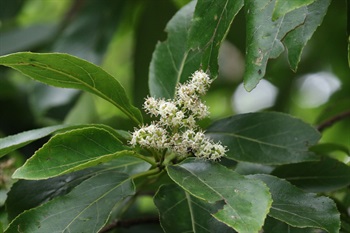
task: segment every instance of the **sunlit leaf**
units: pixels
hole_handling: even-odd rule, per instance
[[[106,172],[90,178],[81,183],[68,194],[64,196],[54,199],[36,208],[24,212],[15,219],[4,232],[8,233],[19,232],[34,233],[65,232],[96,233],[105,225],[112,210],[115,205],[126,197],[130,195],[134,194],[134,186],[131,180],[127,174],[116,172]]]
[[[188,40],[188,47],[195,50],[199,50],[203,53],[201,61],[201,68],[205,70],[209,69],[211,76],[215,78],[218,74],[218,62],[217,60],[220,46],[226,35],[234,18],[243,5],[243,0],[232,1],[230,0],[218,0],[214,1],[202,0],[198,0],[194,14]]]
[[[330,233],[334,233],[339,232],[340,224],[340,215],[334,202],[330,198],[319,196],[313,193],[307,193],[297,188],[286,181],[270,175],[250,175],[250,177],[261,180],[266,183],[269,188],[272,195],[273,203],[268,215],[295,227],[312,227],[325,230]]]
[[[13,185],[7,195],[6,206],[9,220],[13,220],[18,215],[24,211],[38,206],[58,196],[64,195],[70,192],[74,187],[78,185],[83,181],[98,174],[108,171],[116,171],[126,173],[131,175],[145,171],[150,168],[150,165],[142,160],[131,156],[121,156],[116,159],[100,165],[79,171],[57,177],[44,180],[32,181],[34,180],[19,180]]]
[[[29,179],[44,179],[60,175],[79,170],[112,160],[114,158],[132,153],[129,149],[120,142],[119,139],[105,129],[94,127],[86,127],[86,128],[74,130],[68,132],[55,135],[29,159],[26,162],[23,166],[16,170],[13,176],[14,178]]]
[[[241,233],[248,233],[258,232],[262,226],[265,218],[271,205],[271,196],[266,186],[257,180],[246,178],[231,170],[221,165],[202,160],[197,160],[192,158],[186,160],[178,165],[166,167],[171,179],[181,187],[192,195],[198,198],[214,204],[219,201],[224,201],[224,207],[213,214],[215,218]]]
[[[222,203],[211,204],[209,203],[194,197],[186,192],[178,186],[174,185],[166,185],[161,187],[154,197],[154,201],[160,213],[160,221],[164,231],[168,233],[189,232],[217,232],[224,233],[235,232],[233,229],[215,219],[212,215],[222,207]],[[173,222],[175,218],[177,222]]]
[[[56,125],[58,126],[53,126],[37,129],[27,131],[19,133],[15,135],[7,136],[9,137],[0,138],[0,157],[4,156],[10,152],[22,147],[36,140],[40,139],[56,132],[60,130],[68,127],[69,128],[71,126],[63,125]]]
[[[275,165],[317,160],[317,156],[308,151],[308,147],[314,145],[320,139],[320,135],[316,129],[300,120],[285,114],[273,112],[263,112],[259,113],[252,113],[236,115],[231,117],[214,122],[207,130],[206,134],[215,140],[221,141],[223,145],[227,146],[229,150],[227,156],[235,160],[255,163]]]
[[[322,160],[315,162],[308,162],[295,164],[285,165],[276,168],[272,173],[274,175],[287,180],[300,188],[309,192],[331,192],[350,185],[350,167],[339,161],[331,158],[324,157]]]
[[[55,53],[40,53],[21,52],[0,57],[0,65],[8,66],[19,71],[25,75],[30,77],[38,81],[57,87],[74,88],[90,92],[112,103],[122,111],[129,117],[137,123],[142,122],[142,117],[140,111],[135,107],[131,105],[124,89],[116,79],[99,67],[93,64],[73,56],[67,54]]]

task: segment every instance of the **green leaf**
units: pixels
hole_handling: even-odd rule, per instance
[[[209,69],[212,77],[216,77],[218,74],[218,62],[217,60],[220,46],[230,28],[232,22],[236,15],[243,6],[243,0],[234,1],[228,0],[218,0],[214,1],[202,0],[198,0],[192,21],[192,26],[191,26],[188,38],[188,47],[194,50],[198,50],[202,52],[201,68],[205,70]]]
[[[262,226],[271,205],[271,196],[266,186],[262,183],[256,180],[248,179],[229,169],[219,164],[192,158],[184,161],[178,165],[166,167],[171,179],[186,191],[198,198],[208,202],[213,203],[220,201],[224,201],[224,207],[212,215],[217,219],[241,233],[246,233],[258,232]]]
[[[276,219],[269,217],[268,217],[265,222],[263,229],[264,229],[264,232],[271,233],[280,233],[284,232],[293,233],[316,233],[320,231],[310,228],[299,228],[293,227],[283,222],[279,221]]]
[[[324,157],[321,161],[314,162],[310,162],[294,164],[286,165],[278,167],[271,173],[274,175],[283,178],[289,181],[300,188],[309,192],[331,192],[350,185],[350,167],[339,161],[331,158]]]
[[[58,196],[64,195],[70,192],[74,187],[78,185],[83,181],[98,174],[111,170],[126,173],[131,175],[146,171],[150,168],[150,165],[142,160],[131,156],[121,156],[116,159],[100,165],[79,171],[56,177],[44,180],[35,181],[31,180],[19,180],[13,185],[8,193],[8,197],[6,201],[6,207],[9,220],[11,220],[24,211],[40,205]]]
[[[123,155],[127,155],[134,152],[128,150],[130,149],[125,146],[112,134],[108,131],[102,128],[92,127],[86,127],[86,128],[74,130],[68,132],[55,135],[40,149],[21,167],[15,171],[12,178],[23,179],[32,179],[30,180],[44,179],[72,172],[96,165],[101,163],[106,162]]]
[[[37,233],[58,232],[68,232],[93,233],[97,232],[105,225],[112,210],[115,205],[126,197],[134,194],[134,186],[132,181],[127,174],[112,171],[100,174],[86,180],[79,185],[68,194],[64,196],[54,199],[36,208],[26,211],[11,222],[9,226],[5,231],[6,233],[19,232]]]
[[[162,185],[154,197],[154,201],[159,211],[160,221],[164,231],[168,233],[189,232],[217,232],[224,233],[235,232],[233,229],[215,219],[212,214],[218,211],[222,207],[222,203],[210,204],[209,203],[192,196],[176,185]],[[177,222],[173,222],[175,218]]]
[[[62,129],[69,128],[72,126],[62,125],[56,125],[58,126],[53,126],[37,129],[27,131],[6,137],[2,138],[0,138],[0,157],[4,156],[5,155],[34,141],[40,139],[56,132]]]
[[[301,228],[308,227],[312,227],[325,230],[330,233],[334,233],[339,232],[340,224],[340,215],[334,202],[330,198],[324,197],[311,193],[306,193],[287,182],[276,177],[268,175],[251,175],[249,177],[261,180],[266,183],[269,188],[272,195],[273,202],[268,216],[270,216],[286,223],[292,226]]]
[[[138,124],[142,123],[142,117],[140,111],[135,107],[130,104],[124,89],[116,79],[99,67],[93,64],[73,56],[67,54],[53,53],[44,53],[40,54],[27,52],[21,52],[0,57],[0,65],[8,66],[19,71],[25,75],[30,77],[38,81],[57,87],[74,88],[86,91],[97,95],[113,104],[126,114],[127,116]]]
[[[149,70],[149,83],[150,93],[153,97],[170,99],[174,97],[176,85],[181,81],[187,80],[187,79],[195,70],[199,69],[201,58],[201,54],[197,51],[193,51],[187,48],[187,39],[196,2],[192,1],[177,12],[167,25],[165,30],[168,34],[167,40],[157,44],[156,48],[153,54]]]
[[[221,141],[223,145],[227,146],[229,150],[226,155],[235,160],[256,163],[274,165],[294,163],[306,161],[318,160],[317,156],[308,151],[308,147],[316,144],[320,137],[319,132],[311,126],[305,123],[300,120],[286,114],[273,112],[261,112],[259,113],[252,113],[237,115],[215,122],[207,129],[206,134],[215,140]]]
[[[289,13],[275,21],[272,21],[272,14],[275,1],[265,0],[256,1],[254,0],[246,0],[245,4],[247,24],[246,55],[246,70],[244,76],[244,86],[247,91],[251,91],[265,75],[268,58],[276,58],[285,50],[281,41],[287,33],[303,23],[306,16],[306,8],[304,7],[297,9]]]
[[[276,0],[275,6],[273,12],[272,19],[275,20],[289,12],[301,7],[304,6],[308,5],[314,2],[316,0],[295,0],[291,1],[281,0]]]
[[[318,26],[321,24],[324,17],[327,12],[328,7],[330,4],[331,0],[317,0],[312,4],[307,7],[307,15],[304,23],[300,26],[291,32],[287,34],[283,41],[288,51],[288,59],[292,70],[296,71],[299,62],[301,58],[302,51],[306,44],[313,34]]]

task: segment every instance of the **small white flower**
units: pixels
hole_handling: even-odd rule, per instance
[[[197,131],[198,127],[196,121],[204,118],[209,115],[209,110],[207,105],[201,101],[200,96],[206,93],[212,81],[206,73],[202,71],[196,71],[186,83],[180,84],[176,87],[175,100],[156,99],[153,97],[147,97],[143,106],[146,112],[151,115],[160,117],[159,121],[148,126],[144,126],[134,131],[130,143],[131,146],[141,145],[141,147],[150,148],[158,150],[168,149],[179,155],[185,157],[191,155],[201,158],[216,160],[225,155],[227,149],[219,143],[216,143],[205,136],[203,131]]]
[[[152,115],[157,116],[158,116],[158,109],[159,101],[157,100],[153,97],[147,97],[145,101],[143,106],[146,112]]]
[[[196,71],[192,76],[191,82],[195,87],[196,92],[200,94],[200,95],[204,95],[208,89],[212,81],[206,73],[202,71]]]
[[[168,138],[167,131],[164,129],[160,127],[155,124],[150,124],[152,125],[142,127],[139,129],[134,131],[130,143],[132,146],[136,146],[138,144],[142,147],[159,149],[163,149],[168,147]]]

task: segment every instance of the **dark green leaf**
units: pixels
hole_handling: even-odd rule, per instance
[[[269,58],[276,58],[285,50],[281,41],[287,33],[303,23],[306,16],[306,8],[304,7],[297,9],[289,13],[275,21],[272,21],[272,14],[275,2],[276,1],[264,0],[259,1],[251,0],[246,0],[245,5],[247,22],[246,57],[246,70],[244,76],[244,83],[246,91],[251,91],[265,75],[267,62]]]
[[[220,46],[230,28],[232,21],[243,5],[243,0],[232,1],[230,0],[218,0],[214,1],[202,0],[198,0],[194,14],[188,38],[188,47],[194,50],[198,50],[202,52],[201,68],[205,70],[209,69],[212,77],[216,77],[218,74],[218,62],[217,60]]]
[[[283,178],[289,181],[293,184],[309,192],[330,192],[350,185],[350,167],[339,161],[331,158],[324,157],[321,161],[313,162],[309,162],[294,164],[286,165],[278,167],[271,173],[274,175]]]
[[[15,178],[30,179],[34,180],[39,179],[44,179],[68,173],[79,170],[109,161],[120,156],[132,153],[129,148],[123,145],[115,136],[105,129],[94,127],[86,127],[86,128],[74,130],[68,132],[55,135],[40,149],[29,159],[26,162],[23,166],[16,170],[13,176]]]
[[[6,66],[10,67],[19,71],[25,75],[30,77],[38,81],[57,87],[74,88],[79,89],[93,93],[112,103],[138,124],[142,122],[142,117],[140,111],[135,107],[131,105],[129,100],[127,97],[124,89],[117,80],[99,67],[93,64],[70,55],[57,53],[44,53],[40,54],[25,52],[21,52],[0,57],[0,64]]]
[[[161,187],[154,197],[154,201],[160,213],[160,221],[164,231],[168,233],[189,232],[198,232],[196,233],[205,232],[217,232],[224,233],[235,232],[231,228],[215,219],[212,215],[222,207],[222,203],[210,204],[202,200],[195,198],[176,185],[166,185]],[[177,222],[173,222],[175,218]]]
[[[281,0],[276,0],[275,7],[274,7],[272,19],[275,20],[289,12],[301,7],[304,6],[308,5],[314,2],[316,0],[295,0],[291,1]]]
[[[4,156],[10,152],[22,147],[34,141],[47,136],[56,132],[62,129],[71,127],[72,126],[62,125],[56,125],[58,126],[53,126],[27,131],[14,135],[9,136],[4,138],[0,138],[0,157]]]
[[[272,195],[273,202],[268,216],[270,216],[286,223],[292,226],[301,228],[308,227],[312,227],[325,230],[330,233],[335,233],[339,232],[340,224],[340,215],[334,202],[330,198],[324,197],[311,193],[306,193],[287,182],[276,177],[268,175],[251,175],[249,177],[261,180],[267,184]]]
[[[165,30],[168,34],[167,40],[157,44],[156,48],[152,56],[149,72],[149,86],[151,95],[159,98],[163,97],[167,99],[174,97],[176,85],[181,81],[187,80],[187,79],[195,70],[199,69],[201,57],[201,54],[197,51],[193,51],[187,48],[187,39],[196,2],[192,1],[192,2],[180,9],[167,25]]]
[[[198,198],[214,204],[219,201],[224,201],[224,207],[212,215],[215,217],[215,218],[233,228],[237,231],[243,233],[249,233],[258,232],[262,226],[265,218],[271,205],[271,199],[270,194],[266,186],[262,183],[252,179],[248,179],[229,169],[221,165],[202,160],[193,159],[188,159],[176,166],[168,166],[167,169],[169,175],[172,180],[189,193]]]
[[[50,200],[58,196],[64,195],[70,192],[74,187],[78,185],[83,181],[95,175],[111,170],[126,173],[131,175],[145,171],[150,168],[149,164],[137,158],[128,156],[122,156],[117,159],[97,166],[57,177],[44,180],[35,181],[29,180],[18,180],[12,187],[8,194],[8,197],[6,201],[6,206],[9,220],[13,220],[18,215],[24,211],[33,208]]]
[[[125,174],[117,172],[107,172],[95,176],[86,180],[79,185],[66,195],[52,200],[36,208],[26,211],[17,217],[9,226],[5,231],[7,233],[18,232],[35,233],[62,232],[96,233],[105,225],[112,210],[115,205],[126,197],[133,194],[135,189],[131,179]]]
[[[229,151],[227,153],[228,157],[239,161],[275,165],[301,162],[305,161],[318,160],[317,156],[308,151],[308,147],[316,144],[320,138],[320,134],[311,126],[305,123],[300,120],[285,114],[273,112],[262,112],[260,113],[252,113],[237,115],[221,120],[216,122],[207,129],[207,135],[215,140],[218,140],[228,147]]]
[[[299,228],[293,227],[285,223],[273,218],[269,217],[266,220],[263,228],[265,233],[282,233],[286,232],[291,233],[316,233],[320,231],[310,228]]]
[[[288,59],[292,70],[296,71],[299,62],[301,58],[302,51],[306,44],[313,34],[318,26],[320,25],[326,13],[331,0],[317,0],[312,4],[307,7],[307,15],[304,23],[300,26],[291,32],[284,38],[283,42],[288,51]]]

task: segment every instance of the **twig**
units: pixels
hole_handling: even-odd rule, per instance
[[[346,112],[341,113],[326,120],[320,124],[317,128],[319,132],[321,132],[325,129],[331,126],[335,123],[347,117],[350,117],[350,111],[346,111]]]
[[[107,225],[100,230],[99,233],[105,233],[109,231],[118,227],[128,228],[134,225],[147,224],[152,224],[159,223],[159,218],[157,217],[142,217],[144,218],[131,219],[121,220],[110,223],[112,224]]]

